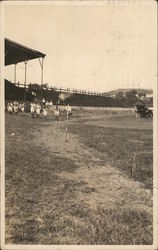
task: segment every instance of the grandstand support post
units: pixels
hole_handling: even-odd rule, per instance
[[[43,86],[43,74],[44,62],[44,58],[41,58],[41,61],[40,58],[39,59],[38,57],[41,68],[41,101],[43,97],[42,84]]]
[[[14,64],[14,82],[16,85],[16,65],[18,64]]]
[[[26,79],[27,75],[27,61],[23,62],[25,63],[25,73],[24,86],[24,101],[26,101],[26,81],[27,77]]]

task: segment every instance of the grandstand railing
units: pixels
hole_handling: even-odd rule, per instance
[[[37,90],[41,89],[49,91],[52,91],[61,92],[75,94],[73,93],[80,94],[90,95],[99,96],[103,96],[103,95],[101,92],[91,91],[89,91],[78,89],[65,88],[61,87],[59,88],[55,86],[51,87],[45,86],[46,85],[42,86],[37,84],[33,84],[31,83],[28,85],[26,85],[22,83],[17,82],[19,83],[14,83],[16,87],[24,88],[37,89]],[[104,93],[104,97],[105,95]]]

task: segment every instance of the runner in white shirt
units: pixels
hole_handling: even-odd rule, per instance
[[[42,100],[42,104],[45,106],[46,101],[44,97]]]
[[[54,112],[55,114],[56,120],[60,121],[59,120],[60,110],[58,106],[56,105]]]
[[[47,100],[45,105],[48,107],[50,104],[48,100]]]
[[[19,102],[15,101],[13,106],[14,112],[16,115],[17,115],[19,107],[18,103]]]
[[[22,103],[21,106],[21,110],[23,114],[25,110],[25,103]]]
[[[36,105],[36,111],[37,117],[39,117],[41,109],[41,107],[39,103]]]
[[[72,114],[72,109],[70,105],[68,104],[67,103],[66,109],[65,107],[67,114],[67,119],[70,119],[70,117]]]
[[[24,113],[25,105],[25,103],[23,103],[19,105],[19,107],[21,111],[22,115]]]
[[[52,111],[53,111],[53,103],[54,102],[50,101],[49,106],[49,110]]]
[[[32,116],[32,118],[34,118],[36,110],[36,104],[35,103],[31,103],[30,112]]]
[[[47,109],[46,107],[45,107],[43,107],[43,117],[46,118],[47,116],[47,112],[48,114]]]
[[[7,106],[8,113],[11,114],[13,113],[13,104],[12,103],[8,103]]]

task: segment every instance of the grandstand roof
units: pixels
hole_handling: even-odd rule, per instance
[[[9,39],[5,38],[5,63],[6,67],[8,65],[15,64],[26,61],[31,60],[37,58],[44,58],[46,56],[45,54],[35,50],[31,48],[29,48],[25,46],[13,41]]]

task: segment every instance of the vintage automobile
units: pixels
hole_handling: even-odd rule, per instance
[[[140,116],[140,118],[149,118],[153,117],[153,110],[148,108],[147,106],[143,105],[141,106],[137,106],[137,111],[136,111]]]

